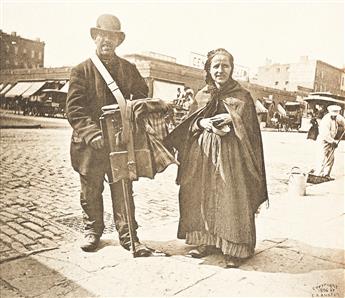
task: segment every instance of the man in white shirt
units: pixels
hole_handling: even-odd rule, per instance
[[[342,116],[340,114],[341,107],[336,105],[331,105],[327,107],[328,112],[322,119],[319,126],[319,134],[318,139],[319,152],[318,163],[314,175],[320,176],[329,177],[334,163],[334,152],[338,145],[335,139],[340,123],[344,126],[345,122],[345,118]]]

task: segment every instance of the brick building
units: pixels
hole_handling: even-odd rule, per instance
[[[135,64],[141,74],[147,82],[150,90],[149,95],[151,97],[172,99],[177,97],[177,88],[183,89],[185,87],[189,87],[196,91],[204,86],[203,70],[188,66],[176,63],[176,61],[162,57],[158,57],[153,53],[149,53],[125,55],[124,58]]]
[[[257,84],[286,91],[303,91],[307,90],[310,92],[314,91],[315,92],[319,91],[332,93],[332,94],[344,96],[345,94],[343,76],[344,78],[344,69],[340,69],[322,61],[318,60],[309,60],[307,56],[303,56],[298,63],[281,64],[277,63],[274,64],[268,63],[264,66],[259,67],[257,78]]]
[[[39,68],[44,67],[44,49],[45,43],[38,39],[34,40],[23,38],[18,35],[14,32],[8,34],[0,30],[0,70],[11,69],[28,69]]]
[[[193,89],[195,93],[205,85],[204,76],[204,71],[198,68],[185,65],[179,64],[172,57],[149,52],[145,53],[125,55],[124,58],[135,64],[141,74],[145,79],[149,87],[149,97],[167,99],[174,99],[177,95],[177,88],[183,89],[185,87],[189,87]],[[57,68],[42,68],[34,69],[0,70],[0,83],[4,86],[10,84],[14,85],[17,82],[29,81],[33,83],[39,81],[52,81],[59,82],[69,80],[71,67],[61,67]],[[299,91],[295,92],[286,91],[250,83],[246,81],[240,81],[244,88],[250,91],[254,100],[259,99],[264,102],[267,99],[276,103],[295,100],[300,96],[306,94]],[[0,95],[7,97],[4,89],[0,91]]]
[[[345,68],[341,69],[343,70],[341,76],[341,91],[344,91],[345,93]]]

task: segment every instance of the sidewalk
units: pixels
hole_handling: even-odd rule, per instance
[[[22,115],[14,114],[14,111],[10,110],[0,109],[0,129],[15,128],[29,128],[27,129],[34,128],[71,128],[67,120],[63,118],[45,117],[31,116],[26,115],[26,116]]]
[[[340,176],[334,181],[307,187],[307,196],[292,197],[287,193],[271,201],[268,210],[264,205],[257,219],[257,244],[255,257],[237,269],[225,269],[222,256],[214,255],[199,260],[186,257],[185,253],[190,249],[182,240],[176,240],[177,222],[150,230],[140,229],[139,234],[143,242],[151,247],[169,253],[171,257],[132,258],[131,254],[120,247],[115,239],[118,235],[110,235],[102,240],[100,249],[94,253],[85,253],[80,250],[77,243],[67,243],[57,249],[5,263],[1,265],[1,274],[3,281],[0,287],[2,297],[86,297],[145,296],[234,296],[275,297],[279,296],[308,297],[326,296],[331,297],[344,297],[344,203],[343,198],[344,176]]]

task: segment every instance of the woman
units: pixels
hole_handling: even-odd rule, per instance
[[[253,256],[256,240],[254,216],[260,204],[268,199],[263,154],[261,135],[253,100],[248,92],[239,85],[232,77],[234,64],[232,55],[224,49],[217,49],[209,53],[205,64],[206,76],[206,86],[195,95],[199,108],[169,134],[168,141],[177,149],[180,163],[177,180],[179,186],[180,218],[178,232],[178,238],[186,239],[187,244],[198,245],[188,253],[193,257],[202,257],[208,255],[217,248],[224,254],[227,267],[239,267],[243,260]]]
[[[317,117],[312,116],[312,119],[310,121],[311,126],[309,130],[307,135],[307,139],[316,140],[319,133],[319,127],[318,122],[316,118]]]

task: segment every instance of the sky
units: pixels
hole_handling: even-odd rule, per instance
[[[120,55],[150,51],[174,57],[178,63],[189,65],[190,53],[194,52],[206,55],[208,51],[221,47],[225,48],[233,54],[236,64],[254,69],[265,64],[268,58],[274,63],[291,63],[298,62],[301,56],[307,56],[311,59],[318,59],[340,68],[344,66],[344,1],[285,1],[281,0],[269,1],[244,1],[177,1],[100,1],[78,1],[74,0],[64,1],[14,1],[0,0],[0,29],[7,33],[14,31],[22,37],[32,39],[39,38],[45,42],[45,67],[73,66],[88,58],[94,51],[95,45],[89,34],[90,28],[96,25],[96,18],[103,13],[115,14],[119,19],[126,36],[125,42],[115,51]]]

